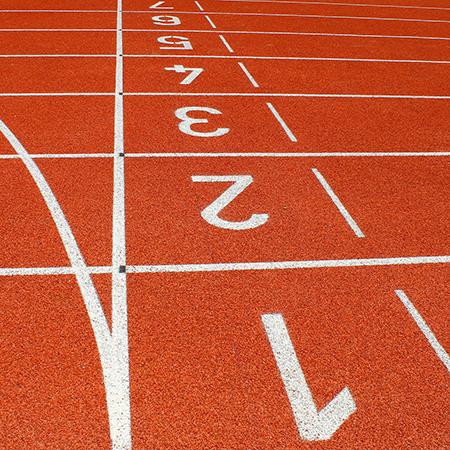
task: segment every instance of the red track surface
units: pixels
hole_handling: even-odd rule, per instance
[[[393,448],[443,449],[449,447],[449,307],[450,5],[444,0],[375,0],[341,2],[182,0],[84,0],[55,2],[47,0],[3,0],[0,6],[0,303],[2,314],[0,337],[0,448],[233,449],[382,449]]]

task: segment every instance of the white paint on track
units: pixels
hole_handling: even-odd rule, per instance
[[[219,37],[222,42],[228,51],[230,53],[234,53],[234,51],[230,44],[229,43],[224,36],[220,34]]]
[[[122,269],[126,266],[125,213],[124,147],[123,100],[123,48],[122,25],[122,0],[117,0],[116,65],[115,96],[114,147],[114,160],[113,171],[114,175],[112,231],[112,335],[115,365],[115,381],[108,406],[112,447],[117,450],[132,449],[131,424],[129,361],[128,330],[127,295],[127,287],[126,272]]]
[[[378,21],[397,22],[428,23],[450,23],[450,20],[429,19],[409,18],[387,17],[359,16],[328,15],[310,14],[280,14],[274,13],[240,12],[234,12],[204,11],[209,15],[214,15],[237,16],[276,17],[308,18],[317,19],[344,20]],[[184,11],[173,11],[170,13],[177,14],[194,15],[205,14],[200,12]],[[130,14],[149,14],[149,11],[134,10],[126,12]]]
[[[274,270],[289,270],[302,269],[325,268],[356,267],[393,266],[435,264],[446,264],[450,263],[450,255],[443,256],[427,256],[405,257],[355,259],[321,260],[279,261],[263,262],[246,262],[224,263],[188,264],[148,265],[135,265],[127,266],[127,273],[179,273],[202,272],[243,271]]]
[[[124,158],[226,158],[233,158],[237,157],[250,158],[319,158],[362,157],[446,157],[450,156],[450,152],[229,152],[225,153],[203,152],[192,153],[188,152],[164,152],[154,153],[138,152],[140,153],[127,152]],[[43,154],[28,154],[32,159],[67,159],[100,158],[114,158],[114,154],[110,153],[47,153]],[[19,159],[19,156],[15,154],[0,154],[0,160]]]
[[[92,327],[100,356],[104,379],[109,413],[111,401],[111,389],[115,381],[115,362],[113,356],[113,342],[97,291],[72,231],[56,198],[41,171],[25,149],[8,127],[0,119],[0,131],[6,138],[17,153],[31,175],[43,198],[51,214],[69,259],[73,272],[76,277]]]
[[[236,2],[245,3],[263,3],[286,4],[315,5],[339,6],[352,7],[359,7],[382,8],[414,9],[431,10],[450,10],[450,8],[441,7],[423,6],[419,6],[379,4],[356,3],[340,2],[331,2],[309,1],[299,1],[291,0],[293,1],[285,0],[216,0],[216,1],[236,3]]]
[[[0,268],[0,276],[36,276],[59,275],[75,275],[77,270],[70,266],[67,267],[34,267],[24,268],[26,267],[18,268]],[[111,273],[111,266],[92,266],[90,267],[86,267],[87,272],[90,274],[107,274]]]
[[[207,15],[204,16],[205,18],[211,26],[214,29],[218,28],[217,27],[210,17]]]
[[[396,290],[395,292],[398,297],[401,301],[419,328],[426,338],[438,357],[450,373],[450,357],[438,340],[421,315],[412,303],[403,290]]]
[[[247,68],[242,62],[238,62],[239,67],[240,67],[249,80],[253,87],[258,88],[259,88],[259,85],[254,78]]]
[[[273,103],[267,102],[266,104],[269,109],[273,115],[279,123],[286,134],[291,141],[295,143],[297,142],[297,138],[288,126],[284,120],[272,104]]]
[[[263,314],[261,318],[279,370],[292,410],[299,433],[302,439],[309,441],[318,441],[329,440],[345,421],[357,410],[350,390],[346,387],[341,391],[326,405],[319,411],[316,405],[295,351],[282,315],[278,314]]]
[[[335,193],[327,181],[319,171],[315,168],[313,168],[312,171],[318,180],[321,185],[324,189],[351,229],[358,238],[364,238],[365,236],[361,229],[345,207],[339,198]]]

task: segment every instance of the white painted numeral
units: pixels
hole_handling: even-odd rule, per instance
[[[179,18],[175,16],[162,15],[160,16],[154,16],[153,15],[152,20],[155,25],[170,26],[174,26],[179,25],[181,24],[181,20]]]
[[[150,9],[161,9],[159,10],[166,9],[174,9],[173,7],[169,6],[161,6],[166,3],[164,2],[166,1],[159,1],[148,8]]]
[[[192,136],[199,137],[219,137],[226,134],[231,130],[228,128],[217,128],[216,130],[208,132],[204,132],[196,131],[192,130],[192,125],[204,123],[208,123],[208,119],[200,118],[195,118],[189,117],[188,113],[197,111],[204,112],[209,114],[218,115],[222,114],[220,111],[212,108],[204,107],[186,107],[180,108],[175,111],[175,116],[181,121],[178,125],[179,129],[184,133]]]
[[[165,70],[169,71],[173,71],[177,73],[184,73],[191,72],[179,83],[182,85],[188,85],[190,84],[202,73],[204,69],[202,68],[189,68],[185,67],[182,65],[175,65],[172,67],[165,67]]]
[[[169,45],[165,47],[160,47],[161,50],[193,50],[192,44],[190,42],[188,38],[181,36],[162,36],[157,39],[158,43]]]
[[[340,427],[357,409],[350,390],[346,387],[342,390],[326,405],[319,411],[316,406],[315,402],[298,359],[282,315],[277,313],[262,315],[262,321],[268,338],[282,379],[288,396],[300,436],[305,440],[312,441],[318,441],[329,440]]]
[[[253,177],[249,175],[229,175],[227,176],[192,176],[192,182],[232,182],[233,184],[225,191],[212,203],[204,209],[201,213],[202,218],[208,223],[219,228],[234,230],[245,230],[259,227],[266,223],[269,218],[269,214],[253,214],[249,219],[242,221],[230,221],[222,219],[217,215],[253,182]]]

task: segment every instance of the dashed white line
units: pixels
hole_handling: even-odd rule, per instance
[[[197,6],[200,11],[204,11],[204,9],[198,1],[194,1],[195,5]]]
[[[315,168],[313,168],[312,171],[318,180],[341,214],[354,233],[358,238],[364,238],[365,236],[361,229],[340,200],[331,187],[327,181],[319,171]]]
[[[223,35],[219,35],[219,37],[223,43],[224,45],[230,53],[234,53],[234,51],[233,49]]]
[[[419,328],[426,338],[438,357],[442,362],[448,371],[450,372],[450,357],[448,354],[439,342],[434,334],[418,311],[414,306],[403,290],[396,290],[395,292],[398,297],[401,301]]]
[[[242,62],[238,62],[238,64],[251,83],[255,88],[259,88],[259,85],[251,74],[247,68]]]
[[[285,132],[289,139],[293,142],[297,142],[297,138],[296,137],[285,122],[273,105],[270,102],[266,102],[266,104],[269,109],[273,115],[279,123]]]
[[[213,29],[216,29],[217,28],[215,24],[212,20],[208,15],[203,16],[205,17],[205,18],[209,23]]]

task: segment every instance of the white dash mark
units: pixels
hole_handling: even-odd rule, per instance
[[[297,138],[296,137],[285,122],[273,105],[269,101],[265,104],[267,105],[269,109],[280,124],[283,129],[289,138],[292,142],[297,142]]]
[[[338,197],[334,192],[331,187],[321,173],[315,168],[313,168],[312,171],[335,205],[347,223],[353,231],[355,235],[359,238],[364,238],[365,236],[360,228],[350,214]]]
[[[253,87],[258,88],[259,88],[259,85],[251,74],[243,63],[239,62],[238,63],[238,64],[253,86]]]
[[[234,53],[234,51],[233,49],[223,35],[219,35],[219,37],[223,43],[224,45],[230,53]]]
[[[437,339],[434,334],[418,311],[414,306],[407,296],[403,290],[396,290],[395,292],[401,301],[416,323],[419,328],[426,338],[438,357],[442,362],[450,373],[450,357],[442,346]]]
[[[212,20],[208,15],[203,16],[205,17],[205,18],[209,23],[213,29],[216,29],[217,28],[215,24]]]
[[[196,1],[194,2],[200,11],[204,11],[204,9],[198,1]]]

